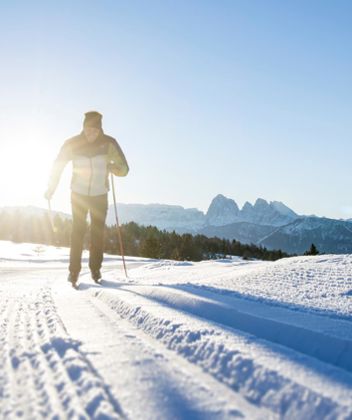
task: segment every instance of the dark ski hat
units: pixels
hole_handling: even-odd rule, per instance
[[[85,113],[85,118],[83,124],[84,127],[89,127],[102,128],[102,114],[96,111],[90,111]]]

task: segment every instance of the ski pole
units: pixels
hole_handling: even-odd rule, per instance
[[[57,233],[56,232],[56,229],[53,222],[52,212],[50,199],[46,200],[48,201],[48,212],[50,224],[53,234]]]
[[[117,209],[117,202],[116,198],[114,180],[113,175],[114,174],[110,173],[111,178],[112,190],[113,194],[114,206],[115,216],[118,234],[120,249],[120,253],[122,258],[124,270],[126,278],[128,278],[127,270],[125,261],[124,252],[121,230],[119,223]]]

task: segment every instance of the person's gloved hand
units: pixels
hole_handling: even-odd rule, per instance
[[[54,192],[51,188],[48,188],[44,195],[44,198],[47,200],[51,200],[52,196],[53,196]]]

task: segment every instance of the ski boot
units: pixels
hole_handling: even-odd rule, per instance
[[[101,284],[101,280],[102,276],[100,270],[98,269],[96,270],[91,270],[91,276],[95,283],[100,284]]]
[[[73,288],[77,289],[78,287],[77,283],[78,281],[79,273],[74,272],[70,272],[67,280],[71,283]]]

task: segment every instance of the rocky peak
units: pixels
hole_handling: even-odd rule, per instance
[[[291,222],[299,216],[281,202],[270,202],[270,204],[265,200],[259,197],[252,206],[247,200],[240,211],[234,200],[228,198],[220,194],[212,200],[206,215],[206,225],[221,226],[241,221],[244,221],[261,225],[281,226]]]
[[[267,201],[261,198],[258,198],[255,203],[254,206],[255,209],[258,210],[267,210],[269,207],[269,205]]]
[[[239,214],[239,216],[241,219],[251,223],[262,225],[268,225],[277,226],[284,225],[290,222],[299,216],[298,215],[282,203],[276,201],[268,203],[267,201],[261,198],[258,198],[255,203],[254,206],[248,202],[245,203],[242,209]]]
[[[274,209],[283,215],[295,218],[299,216],[292,210],[283,203],[278,201],[272,201],[270,204]]]
[[[229,224],[235,222],[238,218],[239,210],[238,206],[235,201],[226,197],[219,193],[212,201],[210,205],[206,214],[206,218],[207,224],[215,226],[219,226]]]
[[[246,201],[242,208],[241,212],[243,212],[252,211],[253,209],[253,205],[247,201]]]

